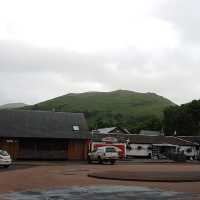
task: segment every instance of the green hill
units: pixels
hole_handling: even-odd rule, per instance
[[[68,112],[84,112],[87,119],[90,128],[97,128],[109,126],[123,126],[133,130],[137,130],[143,128],[159,129],[158,124],[154,123],[159,123],[162,116],[163,110],[167,107],[175,104],[167,99],[157,95],[153,93],[141,93],[124,90],[119,90],[111,92],[96,92],[76,93],[78,94],[73,93],[58,97],[35,105],[27,107],[28,109],[43,110],[65,111]],[[156,127],[149,127],[148,123],[152,124]],[[148,125],[146,128],[144,124]]]
[[[21,108],[25,106],[29,106],[27,104],[23,103],[10,103],[8,104],[0,105],[0,110],[5,109],[12,109]]]

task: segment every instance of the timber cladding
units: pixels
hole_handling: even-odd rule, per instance
[[[79,113],[50,112],[50,111],[10,111],[0,111],[0,149],[8,151],[13,159],[49,160],[84,160],[87,158],[88,142],[90,139],[90,134],[88,130],[87,124],[83,114]]]
[[[54,140],[35,139],[29,140],[31,139],[22,139],[15,141],[17,140],[9,139],[5,139],[0,141],[0,149],[5,150],[11,155],[12,159],[17,160],[71,160],[83,160],[87,159],[88,142],[84,140],[58,140],[52,139]]]
[[[19,140],[19,149],[17,159],[28,159],[55,160],[66,160],[67,158],[67,146],[68,148],[67,142],[66,140],[46,139],[32,139],[31,141],[26,139],[22,139],[24,140]]]
[[[80,141],[72,140],[68,143],[68,159],[71,160],[85,160],[87,159],[88,145],[87,141],[79,140]]]

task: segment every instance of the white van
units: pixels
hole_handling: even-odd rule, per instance
[[[6,168],[10,166],[12,164],[12,160],[10,156],[6,151],[0,150],[0,166],[2,166]]]

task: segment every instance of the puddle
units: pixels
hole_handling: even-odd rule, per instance
[[[0,195],[0,199],[9,200],[69,200],[67,199],[74,200],[83,200],[87,199],[96,200],[114,200],[112,199],[119,200],[134,200],[132,199],[143,200],[145,199],[150,200],[175,200],[173,199],[183,200],[194,199],[192,200],[200,199],[200,194],[186,193],[182,193],[165,191],[157,189],[152,189],[144,187],[140,187],[118,186],[91,186],[89,187],[70,187],[58,189],[50,189],[45,191],[41,190],[33,190],[20,192],[10,193]]]

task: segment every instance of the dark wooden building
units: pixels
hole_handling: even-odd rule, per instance
[[[88,144],[90,140],[90,135],[84,115],[80,113],[50,112],[51,111],[24,111],[4,110],[0,112],[0,149],[8,151],[13,159],[33,159],[37,160],[41,159],[62,160],[83,160],[87,158]]]

